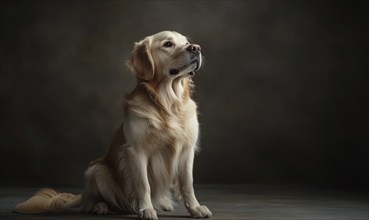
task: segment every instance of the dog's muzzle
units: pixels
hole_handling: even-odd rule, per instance
[[[196,74],[193,72],[197,70],[200,68],[200,64],[201,48],[199,45],[195,44],[190,44],[186,49],[190,54],[191,52],[191,60],[190,64],[179,68],[173,68],[169,70],[170,75],[176,75],[182,70],[188,67],[189,65],[196,64],[196,68],[191,72],[188,74],[192,76]]]
[[[200,67],[200,62],[198,57],[197,57],[191,61],[190,65],[195,64],[196,64],[196,66],[195,71],[199,69]]]
[[[192,61],[191,61],[190,65],[192,64],[196,64],[196,66],[195,70],[198,70],[200,67],[200,59],[201,49],[200,45],[196,44],[190,44],[186,49],[187,51],[191,53],[191,57]]]

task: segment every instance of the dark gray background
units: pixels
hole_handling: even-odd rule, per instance
[[[136,40],[163,30],[175,30],[190,37],[202,46],[207,65],[195,77],[196,88],[195,99],[199,103],[202,151],[196,157],[194,174],[196,183],[299,183],[350,189],[367,189],[368,177],[368,2],[280,1],[49,1],[13,1],[1,4],[1,131],[1,185],[70,185],[83,186],[83,173],[90,161],[106,152],[115,129],[122,119],[124,95],[134,87],[135,79],[123,64]]]

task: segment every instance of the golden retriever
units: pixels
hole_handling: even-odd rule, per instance
[[[191,78],[202,65],[201,49],[199,45],[189,43],[186,37],[176,32],[170,31],[164,31],[147,37],[136,43],[127,64],[129,68],[137,77],[137,85],[131,93],[127,95],[125,103],[124,120],[116,132],[109,151],[105,156],[92,162],[85,173],[86,188],[83,195],[75,195],[68,193],[60,193],[51,189],[42,189],[28,200],[17,205],[14,211],[20,213],[34,213],[67,210],[76,210],[100,214],[115,213],[136,213],[140,219],[158,219],[156,210],[173,211],[172,194],[176,195],[184,204],[192,217],[211,217],[213,213],[205,206],[200,205],[194,194],[192,171],[195,151],[198,147],[199,126],[197,116],[197,107],[191,96],[193,85]]]

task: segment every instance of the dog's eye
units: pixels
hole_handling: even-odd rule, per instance
[[[168,41],[166,42],[165,42],[163,46],[166,47],[172,47],[173,45],[174,44],[169,41]]]

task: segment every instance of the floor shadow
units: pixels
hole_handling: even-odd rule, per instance
[[[189,219],[191,218],[192,220],[192,217],[188,215],[158,215],[159,219],[164,218],[178,218]]]
[[[78,219],[137,219],[137,215],[130,215],[114,214],[102,215],[87,213],[51,213],[31,214],[23,214],[13,212],[8,214],[13,214],[14,217],[24,217],[24,219],[28,219],[27,218],[31,219],[35,218],[44,219],[56,218],[71,219],[69,220]]]

